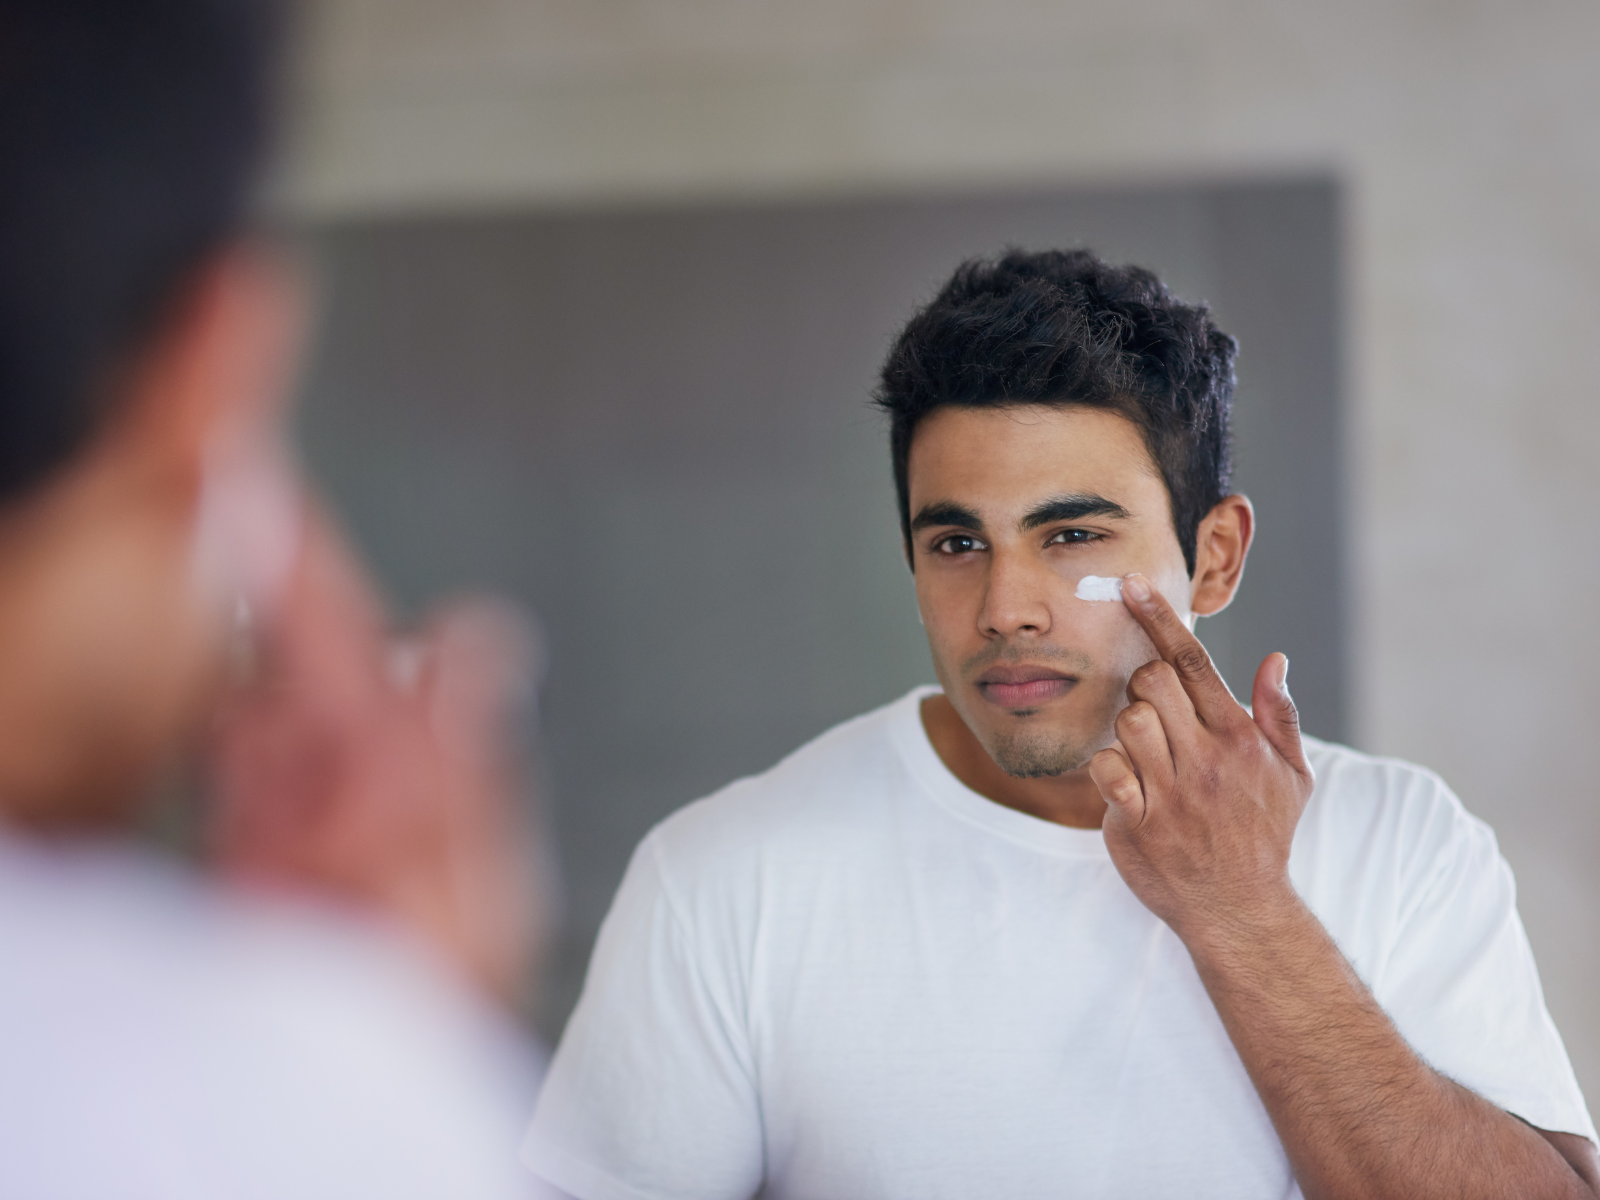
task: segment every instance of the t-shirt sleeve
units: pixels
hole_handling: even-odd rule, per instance
[[[581,998],[554,1057],[523,1146],[523,1160],[537,1175],[579,1200],[747,1200],[761,1188],[764,1167],[761,1121],[736,972],[705,960],[665,881],[654,834],[639,846],[600,934]]]
[[[1419,883],[1402,902],[1395,940],[1375,984],[1375,993],[1411,1046],[1434,1068],[1499,1107],[1542,1129],[1597,1137],[1558,1030],[1547,1011],[1533,955],[1517,911],[1514,880],[1490,829],[1464,810],[1443,784],[1432,778],[1431,815],[1416,854]]]

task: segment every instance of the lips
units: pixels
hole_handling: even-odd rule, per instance
[[[992,703],[1005,708],[1032,707],[1063,695],[1073,687],[1077,681],[1074,677],[1049,668],[1033,666],[992,667],[979,676],[975,682],[981,694]]]

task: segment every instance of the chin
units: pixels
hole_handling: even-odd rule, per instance
[[[1021,779],[1054,777],[1082,769],[1099,749],[1099,745],[1091,746],[1067,733],[1037,727],[992,732],[982,740],[986,750],[999,768],[1009,776]]]
[[[1007,775],[1016,779],[1035,779],[1059,777],[1082,769],[1087,765],[1089,758],[1071,751],[1055,752],[1048,749],[1037,751],[1029,747],[1006,746],[992,754],[997,766]]]
[[[1063,704],[1026,709],[1004,710],[1004,715],[992,714],[983,728],[974,730],[992,760],[1007,775],[1020,779],[1049,778],[1084,769],[1096,753],[1115,743],[1114,714],[1095,713],[1092,721],[1084,721],[1082,715],[1061,711]]]

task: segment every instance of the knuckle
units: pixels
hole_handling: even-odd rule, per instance
[[[1134,671],[1129,682],[1140,690],[1148,690],[1158,686],[1172,674],[1172,667],[1163,660],[1157,659],[1143,664]]]
[[[1091,776],[1098,781],[1109,781],[1114,779],[1127,769],[1121,750],[1110,748],[1098,752],[1091,760],[1089,766]]]
[[[1211,660],[1204,648],[1197,643],[1193,643],[1180,648],[1173,656],[1173,665],[1179,673],[1190,678],[1200,677],[1208,673],[1211,667]]]
[[[1119,715],[1117,719],[1118,727],[1136,730],[1145,728],[1150,720],[1154,718],[1155,710],[1148,702],[1141,700],[1127,706]]]
[[[1125,775],[1112,784],[1111,790],[1116,799],[1125,802],[1131,802],[1139,798],[1142,794],[1142,790],[1136,778],[1131,775]]]
[[[1297,706],[1292,699],[1285,697],[1284,704],[1280,719],[1283,725],[1291,729],[1298,730],[1300,725],[1300,717]]]

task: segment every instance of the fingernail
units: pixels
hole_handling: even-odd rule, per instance
[[[1141,574],[1131,574],[1125,577],[1123,589],[1125,594],[1132,597],[1136,601],[1142,603],[1148,601],[1151,597],[1151,589],[1149,583]]]
[[[1289,659],[1285,654],[1280,670],[1280,676],[1278,684],[1280,692],[1287,693],[1287,676],[1289,668]]]

